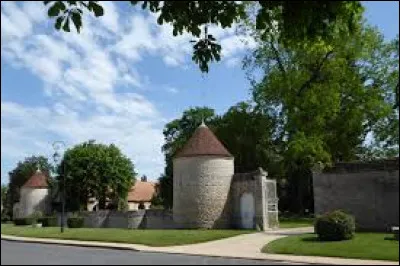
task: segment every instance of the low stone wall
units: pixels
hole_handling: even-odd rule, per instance
[[[386,231],[392,226],[399,225],[399,158],[396,159],[370,162],[342,163],[338,164],[331,168],[326,169],[320,173],[314,173],[313,178],[315,210],[316,215],[337,209],[341,209],[347,211],[355,216],[358,229],[363,230]]]
[[[172,212],[167,210],[146,210],[128,211],[124,212],[120,211],[115,211],[103,210],[105,211],[81,212],[80,214],[84,219],[84,227],[93,228],[117,228],[140,229],[172,229],[178,227],[174,224],[172,216]],[[67,213],[65,220],[73,214]],[[60,214],[58,214],[58,221],[60,224]]]

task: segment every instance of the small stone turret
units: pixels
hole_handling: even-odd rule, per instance
[[[231,182],[234,172],[234,158],[203,122],[196,130],[193,135],[182,149],[175,156],[173,162],[173,177],[174,182],[173,187],[174,191],[173,196],[173,214],[174,222],[183,228],[230,228],[230,213],[227,207],[227,203]]]
[[[20,210],[20,217],[26,217],[32,214],[36,211],[39,211],[43,213],[46,213],[48,209],[48,198],[49,192],[47,178],[45,174],[38,168],[36,172],[30,177],[26,183],[22,186],[20,196],[20,202],[19,206]]]

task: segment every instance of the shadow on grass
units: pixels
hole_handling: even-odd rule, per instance
[[[306,242],[323,243],[327,243],[342,242],[349,241],[347,240],[322,240],[320,239],[316,236],[308,236],[310,237],[305,237],[301,239],[301,241]]]
[[[399,240],[394,237],[385,237],[384,240],[391,241],[395,241],[399,242]]]

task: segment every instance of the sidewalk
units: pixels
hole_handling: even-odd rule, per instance
[[[266,244],[272,241],[289,235],[310,232],[311,228],[289,229],[241,235],[225,239],[197,244],[179,246],[163,247],[151,247],[142,245],[95,242],[48,239],[27,238],[1,235],[1,240],[7,240],[28,242],[41,243],[51,243],[55,244],[105,248],[131,250],[145,252],[156,252],[178,254],[211,256],[216,257],[239,258],[247,259],[268,260],[295,263],[320,264],[343,265],[399,265],[398,262],[350,259],[327,257],[299,256],[287,255],[269,254],[261,253],[260,250]]]

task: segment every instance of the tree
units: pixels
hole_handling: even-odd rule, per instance
[[[93,141],[89,141],[78,145],[66,151],[60,166],[58,168],[59,173],[58,180],[60,181],[65,171],[66,201],[69,209],[74,210],[86,209],[88,198],[93,197],[99,200],[99,209],[105,209],[107,200],[117,201],[117,206],[122,206],[121,202],[126,200],[129,191],[135,181],[137,175],[134,170],[134,166],[130,159],[123,155],[119,149],[113,144],[110,145],[98,144]]]
[[[6,201],[7,194],[8,188],[8,186],[2,184],[1,187],[1,201],[3,205]]]
[[[2,184],[1,187],[1,200],[2,212],[2,216],[3,218],[3,213],[9,213],[9,208],[7,208],[8,206],[7,202],[8,186]]]
[[[193,59],[199,66],[202,72],[208,72],[208,64],[212,61],[220,61],[221,47],[213,36],[207,32],[207,25],[214,25],[224,28],[230,27],[246,18],[246,8],[249,4],[245,1],[129,1],[134,6],[141,4],[141,8],[156,14],[158,24],[171,23],[173,27],[173,36],[180,35],[187,32],[196,38],[194,46]],[[296,42],[320,37],[329,40],[333,30],[338,28],[334,26],[339,22],[342,26],[339,30],[352,30],[358,17],[363,9],[359,1],[252,1],[257,4],[256,29],[261,32],[268,32],[275,20],[270,13],[274,12],[279,15],[280,22],[277,26],[283,39]],[[97,17],[104,15],[104,8],[96,1],[44,1],[44,4],[49,6],[48,11],[48,16],[55,19],[55,29],[69,32],[71,20],[78,32],[83,25],[82,20],[83,12],[88,12]],[[205,37],[201,37],[203,31]]]
[[[42,156],[33,156],[25,158],[22,162],[18,162],[17,166],[13,170],[9,172],[9,199],[12,207],[13,203],[19,202],[20,196],[20,189],[36,171],[39,168],[45,175],[49,177],[49,184],[50,186],[52,181],[50,177],[50,173],[53,168],[46,157]]]
[[[376,122],[373,126],[373,134],[374,140],[366,149],[369,158],[377,158],[399,156],[399,38],[398,36],[393,40],[389,42],[385,42],[382,35],[380,35],[375,42],[375,48],[370,56],[370,59],[367,61],[368,67],[365,68],[365,77],[372,87],[384,92],[383,96],[385,101],[388,115]]]
[[[268,169],[269,174],[276,176],[280,176],[279,162],[281,159],[279,155],[279,145],[274,137],[275,126],[276,122],[273,118],[265,115],[258,111],[252,104],[245,102],[241,102],[231,107],[218,121],[215,133],[219,139],[228,149],[235,158],[235,172],[244,172],[253,171],[259,167],[263,167],[264,169]]]
[[[353,31],[346,34],[335,33],[329,42],[319,39],[288,45],[279,38],[280,32],[276,29],[262,35],[256,30],[256,26],[250,22],[248,26],[253,27],[253,33],[260,46],[244,62],[252,83],[254,100],[263,113],[275,117],[279,125],[276,132],[284,145],[282,154],[291,190],[290,194],[294,195],[292,207],[295,212],[302,212],[307,207],[312,209],[312,200],[311,167],[318,162],[328,165],[334,162],[358,159],[358,152],[363,148],[363,142],[367,134],[374,131],[379,123],[391,116],[393,103],[385,100],[388,91],[386,87],[388,72],[384,66],[391,65],[398,78],[398,56],[397,60],[397,68],[391,64],[393,53],[387,51],[390,46],[376,29],[370,27],[360,20]],[[252,72],[262,70],[261,80],[253,77]],[[375,64],[378,59],[380,65]],[[334,26],[341,28],[340,24]]]

